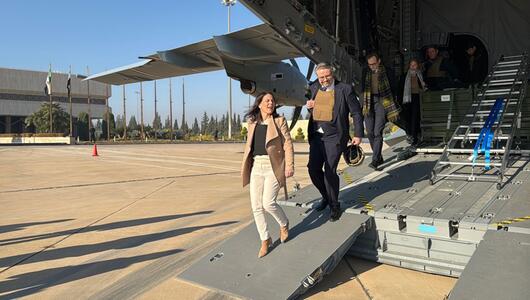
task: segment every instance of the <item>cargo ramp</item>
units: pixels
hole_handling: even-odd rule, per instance
[[[530,276],[530,235],[521,233],[502,231],[488,231],[456,284],[449,297],[450,300],[477,299],[528,299],[530,292],[529,280]]]
[[[257,256],[260,245],[258,234],[254,224],[251,224],[216,248],[180,275],[181,279],[230,295],[245,299],[294,299],[305,292],[333,270],[353,244],[358,236],[371,228],[372,223],[371,216],[344,213],[339,221],[329,222],[329,210],[318,212],[297,207],[283,207],[290,222],[290,238],[285,244],[279,244],[279,227],[273,218],[267,215],[267,220],[274,244],[273,248],[269,254],[259,260]]]

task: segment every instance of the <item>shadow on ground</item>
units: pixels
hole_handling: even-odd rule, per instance
[[[0,240],[0,246],[15,244],[44,239],[74,234],[80,232],[104,231],[122,228],[142,225],[171,220],[198,215],[210,214],[214,211],[209,210],[207,211],[203,211],[184,214],[178,214],[146,218],[116,222],[98,225],[93,225],[50,233],[5,239]],[[71,219],[36,223],[35,225],[73,220]],[[15,226],[19,226],[22,224],[6,225],[3,227]],[[33,223],[24,223],[28,225]]]
[[[61,219],[59,220],[48,221],[36,222],[20,223],[16,224],[4,225],[0,226],[0,234],[14,231],[18,231],[24,229],[28,227],[33,226],[48,224],[59,223],[73,220],[75,219]]]
[[[30,295],[46,288],[89,277],[119,269],[122,269],[139,262],[156,259],[184,251],[180,249],[126,258],[120,258],[77,265],[73,266],[53,268],[31,272],[10,277],[5,280],[0,282],[0,299],[11,299]],[[123,249],[136,247],[148,243],[178,236],[202,229],[230,225],[238,222],[236,221],[228,221],[214,224],[175,229],[163,232],[130,237],[107,242],[89,245],[82,245],[63,248],[50,249],[37,254],[26,254],[4,258],[2,262],[12,261],[17,259],[21,260],[18,264],[39,262],[64,258],[69,257],[77,257],[89,254],[113,250]]]
[[[51,248],[41,252],[33,253],[27,253],[8,257],[0,258],[0,267],[9,267],[17,265],[60,259],[68,257],[77,257],[89,254],[101,252],[109,250],[123,249],[136,247],[146,243],[174,237],[185,234],[190,233],[194,231],[213,227],[224,226],[236,223],[236,221],[230,221],[202,226],[198,226],[182,228],[156,233],[134,236],[96,244],[84,245],[79,245],[62,248]]]

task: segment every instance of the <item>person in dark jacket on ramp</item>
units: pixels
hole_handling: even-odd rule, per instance
[[[308,169],[311,180],[319,191],[323,198],[319,206],[315,207],[316,211],[321,211],[329,205],[331,211],[330,221],[337,221],[342,214],[338,200],[339,188],[339,178],[336,172],[339,159],[346,148],[349,140],[356,145],[360,144],[364,132],[362,111],[358,100],[352,86],[338,81],[334,78],[332,67],[326,63],[319,63],[315,69],[317,80],[310,86],[311,100],[307,101],[306,106],[311,113],[308,125],[308,138],[310,146]],[[350,139],[349,128],[349,113],[354,119],[354,137]]]

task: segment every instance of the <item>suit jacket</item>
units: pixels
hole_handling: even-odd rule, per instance
[[[326,122],[328,126],[324,129],[325,133],[322,139],[326,141],[336,142],[338,144],[345,146],[350,138],[349,129],[349,122],[348,113],[352,114],[354,125],[354,137],[363,137],[364,131],[362,109],[352,86],[335,80],[335,94],[332,118],[331,122]],[[311,142],[315,133],[314,123],[312,114],[311,114],[308,126],[308,138]],[[310,87],[311,95],[311,99],[315,99],[317,91],[321,88],[321,86],[317,79]]]
[[[294,170],[294,151],[286,119],[283,117],[278,117],[276,118],[268,118],[266,121],[267,127],[265,147],[270,159],[273,170],[280,187],[284,186],[286,180],[285,175],[285,167],[288,166]],[[248,125],[247,139],[244,152],[241,173],[243,181],[243,187],[250,183],[250,176],[253,163],[253,156],[251,155],[254,132],[257,122],[249,122]]]

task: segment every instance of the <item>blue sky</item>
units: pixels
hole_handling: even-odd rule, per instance
[[[174,1],[166,0],[153,1],[99,0],[84,1],[66,0],[40,1],[36,0],[2,1],[2,17],[0,21],[2,44],[0,48],[0,67],[46,71],[50,62],[54,71],[67,72],[70,64],[74,73],[85,74],[87,65],[92,74],[139,61],[138,57],[204,40],[227,32],[227,9],[217,0]],[[190,125],[194,117],[200,118],[204,112],[220,115],[227,111],[227,77],[224,71],[213,72],[186,76],[186,110],[187,120]],[[263,23],[241,4],[237,3],[231,10],[231,30],[235,31]],[[168,79],[157,81],[158,110],[164,120],[169,113],[168,91]],[[154,115],[153,100],[153,82],[146,82],[144,86],[144,118],[147,123],[151,123]],[[240,92],[238,81],[232,81],[233,99],[233,111],[242,115],[248,105],[248,96]],[[181,122],[182,78],[173,78],[173,115]],[[136,85],[127,85],[127,116],[137,113],[137,98],[135,91],[140,88]],[[122,114],[122,88],[115,86],[112,90],[112,96],[109,102],[115,114]]]

